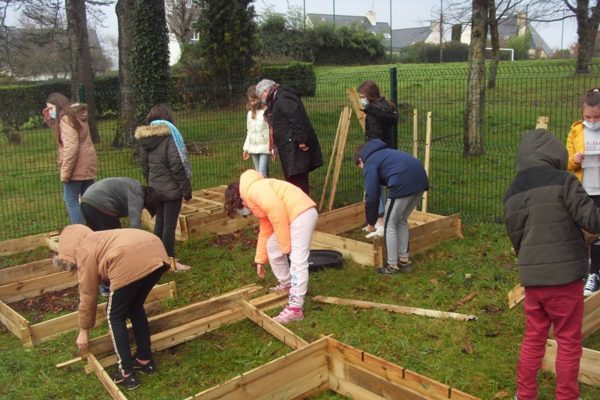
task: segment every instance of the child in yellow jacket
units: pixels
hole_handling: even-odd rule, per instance
[[[255,259],[257,273],[262,280],[265,275],[264,264],[269,261],[272,271],[280,283],[271,290],[289,292],[289,303],[274,320],[282,324],[303,319],[304,298],[307,291],[309,275],[309,259],[312,236],[318,217],[314,201],[299,188],[287,182],[275,179],[266,179],[256,170],[248,170],[242,174],[239,182],[230,183],[225,193],[225,210],[230,217],[247,207],[259,220],[259,231]]]

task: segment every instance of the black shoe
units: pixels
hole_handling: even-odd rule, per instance
[[[140,363],[137,359],[138,358],[134,358],[133,365],[133,369],[143,374],[151,374],[156,372],[156,369],[153,361],[151,360],[146,364],[144,365]]]
[[[135,377],[134,373],[132,371],[126,378],[119,369],[113,376],[113,380],[116,384],[125,388],[128,390],[133,390],[139,387],[140,385],[139,381]]]
[[[412,265],[410,261],[406,261],[408,262],[400,262],[398,266],[398,269],[401,271],[399,272],[407,273],[411,272],[413,268],[412,269]]]
[[[396,274],[400,272],[399,268],[396,266],[387,265],[385,266],[377,269],[377,272],[381,274],[387,275],[391,275]]]

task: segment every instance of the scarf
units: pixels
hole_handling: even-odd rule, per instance
[[[166,120],[155,120],[150,123],[150,125],[160,125],[158,124],[166,125],[169,127],[172,137],[177,149],[183,165],[186,175],[189,179],[192,175],[192,171],[191,166],[188,159],[188,155],[184,140],[181,134],[175,125],[170,122]]]

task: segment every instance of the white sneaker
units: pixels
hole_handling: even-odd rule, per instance
[[[595,273],[590,273],[586,281],[586,283],[584,287],[584,296],[588,297],[592,295],[592,294],[600,289],[600,277]]]
[[[375,227],[375,231],[368,233],[365,237],[369,239],[379,238],[384,236],[384,229],[383,225],[380,225],[376,224]]]

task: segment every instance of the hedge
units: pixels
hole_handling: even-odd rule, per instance
[[[298,62],[280,65],[263,65],[261,68],[261,78],[270,79],[282,85],[291,87],[298,91],[301,96],[314,96],[316,93],[316,75],[315,75],[312,63]]]

